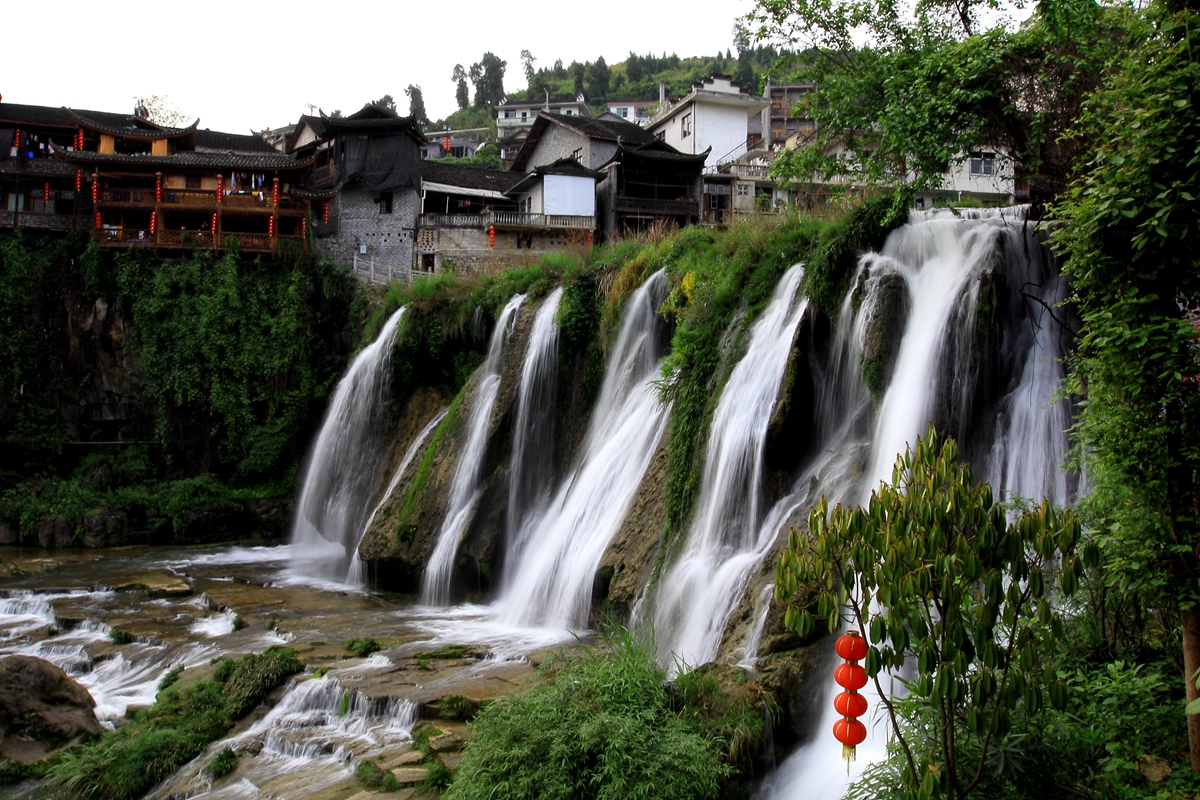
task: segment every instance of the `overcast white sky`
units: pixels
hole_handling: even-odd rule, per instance
[[[0,70],[0,94],[5,102],[131,112],[134,95],[164,95],[203,127],[239,133],[294,122],[310,103],[329,112],[337,108],[348,114],[387,92],[394,96],[402,113],[408,111],[403,89],[411,83],[422,87],[429,117],[437,120],[456,109],[451,73],[456,62],[468,67],[490,49],[507,62],[505,89],[522,91],[526,85],[519,58],[521,49],[530,49],[539,67],[603,57],[611,64],[626,59],[628,52],[708,56],[731,47],[733,21],[751,9],[751,0],[701,0],[688,4],[641,0],[488,2],[465,0],[450,2],[394,3],[345,0],[278,2],[255,0],[208,0],[204,3],[89,2],[66,0],[42,6],[23,22],[9,18],[3,38],[4,68]]]

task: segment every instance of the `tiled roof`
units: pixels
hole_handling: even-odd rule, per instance
[[[0,103],[0,123],[5,123],[72,128],[78,128],[77,124],[72,118],[70,110],[64,107],[52,107],[7,103]],[[109,125],[120,125],[131,115],[82,110],[75,112]]]
[[[621,141],[633,144],[647,144],[656,141],[656,137],[641,126],[624,120],[616,119],[589,118],[551,114],[540,114],[538,120],[544,119],[571,128],[593,139],[616,141],[619,137]]]
[[[201,152],[187,151],[168,156],[113,154],[102,154],[84,151],[62,154],[70,162],[93,164],[120,164],[188,168],[199,168],[273,171],[295,169],[308,166],[312,160],[298,161],[284,154],[265,154],[256,155],[225,152]]]
[[[252,134],[234,134],[205,129],[196,131],[196,138],[195,145],[198,150],[221,151],[234,151],[240,153],[251,153],[278,154],[277,150],[268,143],[260,136]]]
[[[560,175],[565,176],[588,177],[598,181],[604,177],[603,173],[586,168],[573,158],[566,157],[550,164],[541,166],[526,175],[507,191],[512,192],[524,191],[528,186],[535,184],[537,180],[547,175]]]
[[[468,188],[489,190],[503,193],[523,179],[525,175],[508,171],[496,170],[458,164],[444,164],[437,160],[426,160],[421,162],[421,176],[424,181]]]

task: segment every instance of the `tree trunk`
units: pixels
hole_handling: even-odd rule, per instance
[[[1193,677],[1200,668],[1200,604],[1182,612],[1182,621],[1184,665],[1187,692],[1186,696],[1189,703],[1200,697],[1200,692]],[[1200,714],[1187,715],[1191,762],[1193,773],[1200,773]]]

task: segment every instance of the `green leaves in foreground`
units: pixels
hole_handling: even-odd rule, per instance
[[[545,682],[521,694],[500,698],[482,710],[476,720],[476,736],[466,750],[448,797],[460,800],[504,797],[508,800],[667,798],[716,798],[719,783],[732,769],[718,758],[717,743],[706,740],[692,721],[672,714],[664,683],[665,675],[648,652],[627,635],[615,640],[613,652],[592,652],[578,659],[557,658],[546,662],[540,673]]]
[[[212,680],[200,682],[187,688],[163,690],[154,707],[140,712],[132,722],[100,740],[68,751],[47,775],[53,791],[60,796],[88,800],[130,800],[141,796],[225,734],[236,720],[260,703],[267,694],[304,667],[289,649],[269,649],[260,655],[249,655],[237,662],[220,662]]]
[[[831,513],[824,498],[810,511],[808,536],[794,530],[777,566],[776,599],[787,600],[807,589],[810,606],[788,606],[784,623],[804,637],[815,627],[811,604],[834,632],[844,619],[870,642],[865,669],[878,682],[881,670],[915,666],[911,695],[932,709],[933,735],[918,737],[929,744],[923,752],[914,749],[898,725],[894,732],[908,762],[904,782],[913,797],[965,797],[980,783],[992,744],[1006,735],[1018,705],[1030,716],[1048,704],[1060,709],[1066,704],[1066,687],[1049,663],[1062,627],[1051,594],[1056,584],[1064,597],[1074,594],[1085,565],[1076,551],[1081,528],[1073,512],[1053,510],[1046,501],[1010,525],[987,484],[974,485],[969,466],[957,463],[957,444],[950,438],[939,449],[937,432],[930,426],[924,438],[897,460],[891,484],[880,484],[865,508],[836,507]],[[979,737],[983,743],[972,760],[961,759],[956,739]],[[890,712],[896,702],[881,691]]]

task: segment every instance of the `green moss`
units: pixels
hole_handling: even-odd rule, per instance
[[[109,637],[111,642],[116,645],[120,646],[129,644],[134,641],[133,635],[127,631],[116,629],[111,629]]]
[[[358,658],[365,658],[381,649],[379,642],[372,638],[352,638],[344,641],[343,644],[344,648],[355,654]]]
[[[453,694],[443,697],[440,704],[439,717],[443,719],[454,721],[469,721],[473,719],[479,709],[479,704],[461,695]]]
[[[235,753],[229,748],[223,748],[210,760],[208,770],[213,779],[217,779],[223,777],[231,772],[236,768],[238,759]]]

